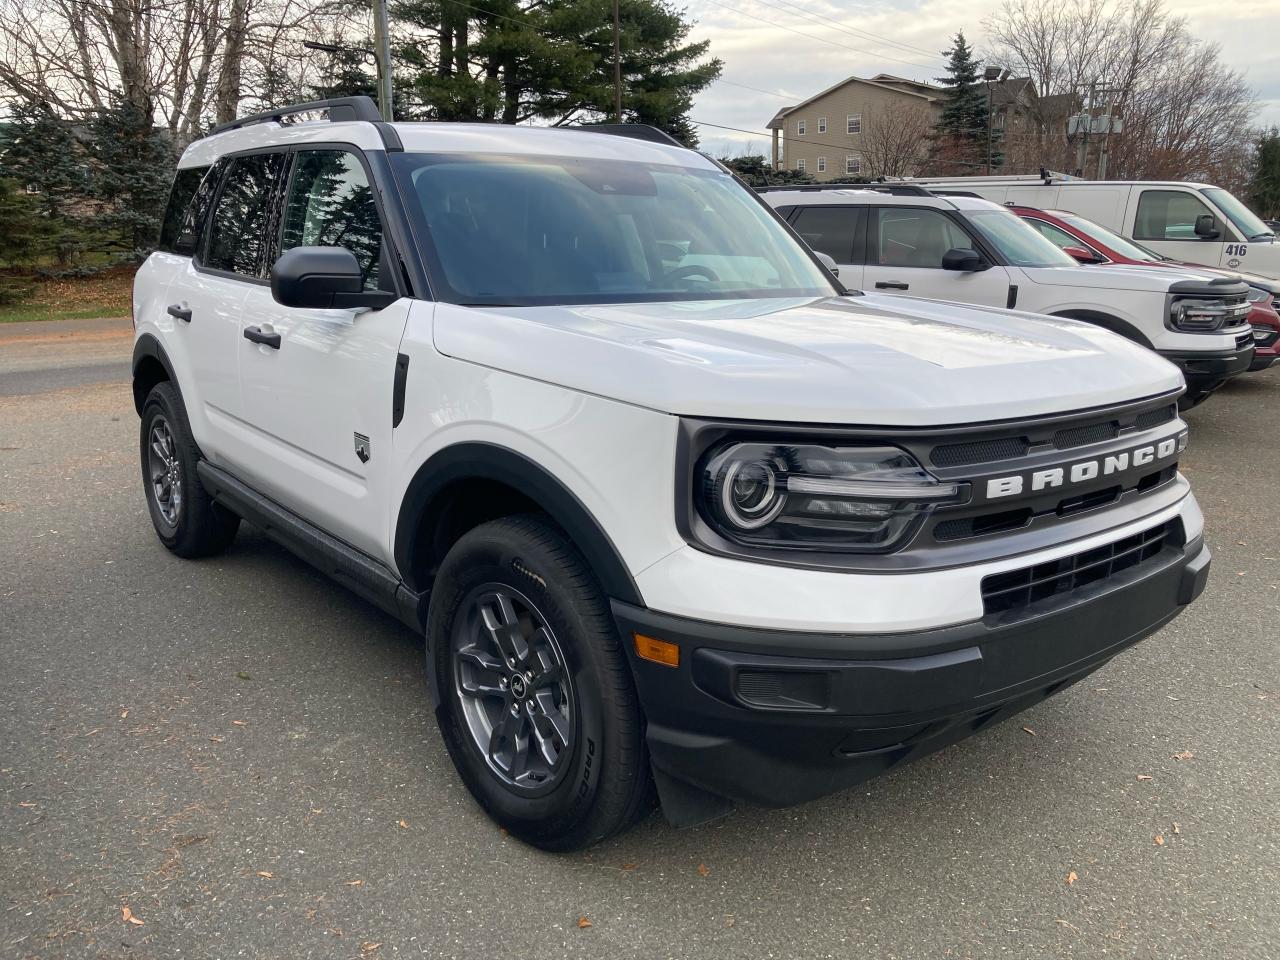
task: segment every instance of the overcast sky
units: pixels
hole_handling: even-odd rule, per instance
[[[710,39],[712,53],[724,60],[723,78],[697,97],[691,116],[700,123],[702,148],[713,154],[768,153],[767,123],[779,107],[793,104],[851,75],[867,77],[882,72],[930,82],[943,73],[943,52],[959,28],[981,54],[986,40],[980,21],[999,6],[999,0],[687,0],[689,16],[697,21],[693,37]],[[1242,71],[1261,102],[1259,123],[1280,124],[1280,0],[1166,0],[1166,6],[1175,14],[1187,17],[1194,36],[1220,44],[1225,59]],[[704,125],[739,128],[746,133]]]

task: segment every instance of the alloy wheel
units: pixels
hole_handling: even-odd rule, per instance
[[[183,500],[183,484],[182,467],[174,438],[167,419],[162,415],[157,415],[152,423],[148,439],[148,472],[153,500],[162,519],[167,526],[177,528]]]

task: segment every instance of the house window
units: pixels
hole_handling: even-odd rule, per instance
[[[806,131],[806,121],[802,119],[796,121],[796,131],[797,135],[805,135]]]
[[[825,156],[819,156],[817,159],[817,170],[819,173],[826,172],[827,168],[827,161]]]
[[[854,156],[846,156],[845,173],[852,175],[860,175],[862,170],[860,157]]]
[[[847,134],[860,134],[862,131],[862,114],[855,114],[847,116]]]
[[[818,120],[818,133],[827,133],[827,117],[820,117]]]
[[[806,168],[806,161],[803,157],[796,160],[796,169],[800,172],[804,172]]]

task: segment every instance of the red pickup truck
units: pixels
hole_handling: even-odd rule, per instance
[[[1280,282],[1261,277],[1180,262],[1164,257],[1085,218],[1070,212],[1009,204],[1011,210],[1082,264],[1116,264],[1161,267],[1190,267],[1206,273],[1238,277],[1249,283],[1251,308],[1248,319],[1253,329],[1255,353],[1250,371],[1268,369],[1280,356],[1280,315],[1275,306],[1280,292]]]

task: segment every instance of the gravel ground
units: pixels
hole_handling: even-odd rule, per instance
[[[248,529],[227,555],[201,563],[173,559],[152,535],[137,474],[137,422],[127,387],[128,323],[18,325],[0,332],[0,957],[157,958],[599,957],[604,958],[1038,957],[1261,958],[1280,956],[1280,667],[1280,527],[1274,516],[1280,370],[1244,377],[1189,415],[1193,443],[1184,463],[1207,515],[1216,566],[1206,596],[1180,619],[1080,684],[993,730],[852,791],[788,811],[743,810],[713,825],[677,832],[656,815],[626,835],[580,855],[546,856],[504,836],[474,807],[447,759],[422,687],[419,638]]]

